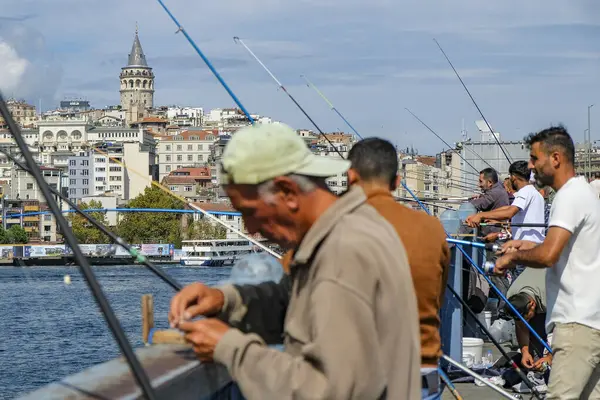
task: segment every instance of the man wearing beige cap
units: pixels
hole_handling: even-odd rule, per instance
[[[173,298],[169,315],[170,324],[183,330],[200,359],[217,361],[225,365],[247,399],[419,399],[421,395],[419,326],[415,295],[405,250],[393,227],[366,203],[366,196],[360,187],[355,187],[339,198],[329,191],[324,179],[347,171],[351,163],[344,160],[317,156],[311,153],[302,139],[289,127],[279,124],[266,124],[243,128],[234,134],[222,157],[222,171],[227,180],[224,187],[234,207],[241,212],[247,229],[252,233],[259,233],[286,250],[294,249],[294,256],[290,265],[291,294],[261,291],[263,298],[245,302],[234,286],[211,288],[199,283],[189,285]],[[262,323],[280,327],[285,352],[267,347],[262,337],[247,327]],[[285,298],[290,297],[285,312],[271,312]],[[188,320],[199,315],[214,317],[192,322]]]

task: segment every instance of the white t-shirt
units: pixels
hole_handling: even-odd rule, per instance
[[[597,286],[600,282],[600,203],[595,192],[584,177],[573,177],[557,192],[551,207],[549,225],[564,228],[573,234],[565,246],[556,265],[548,269],[546,276],[547,304],[548,313],[546,324],[547,332],[551,332],[555,323],[569,323],[574,322],[600,330],[600,290]]]
[[[511,219],[512,224],[526,223],[545,224],[545,202],[543,196],[537,191],[533,185],[526,185],[514,194],[514,199],[512,205],[517,207],[521,210]],[[545,227],[512,227],[513,239],[520,240],[527,240],[539,243],[543,242],[545,237],[544,233]]]
[[[596,179],[591,182],[590,183],[590,184],[595,191],[597,195],[597,196],[600,200],[600,179]]]

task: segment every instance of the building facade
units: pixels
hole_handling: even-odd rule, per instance
[[[189,130],[177,135],[160,137],[158,145],[159,169],[159,178],[161,181],[172,172],[183,167],[198,167],[205,166],[209,163],[213,144],[219,139],[218,131]]]

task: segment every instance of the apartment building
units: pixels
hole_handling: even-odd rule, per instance
[[[214,130],[209,131],[201,130],[189,130],[173,136],[165,136],[159,137],[158,150],[159,178],[161,181],[172,172],[183,167],[199,167],[207,165],[210,160],[212,146],[217,140],[219,136],[218,131]]]

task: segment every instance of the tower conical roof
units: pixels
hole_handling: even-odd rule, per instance
[[[128,66],[135,66],[148,67],[146,60],[145,54],[143,52],[140,41],[138,35],[137,28],[136,32],[131,52],[130,52],[128,60]]]

